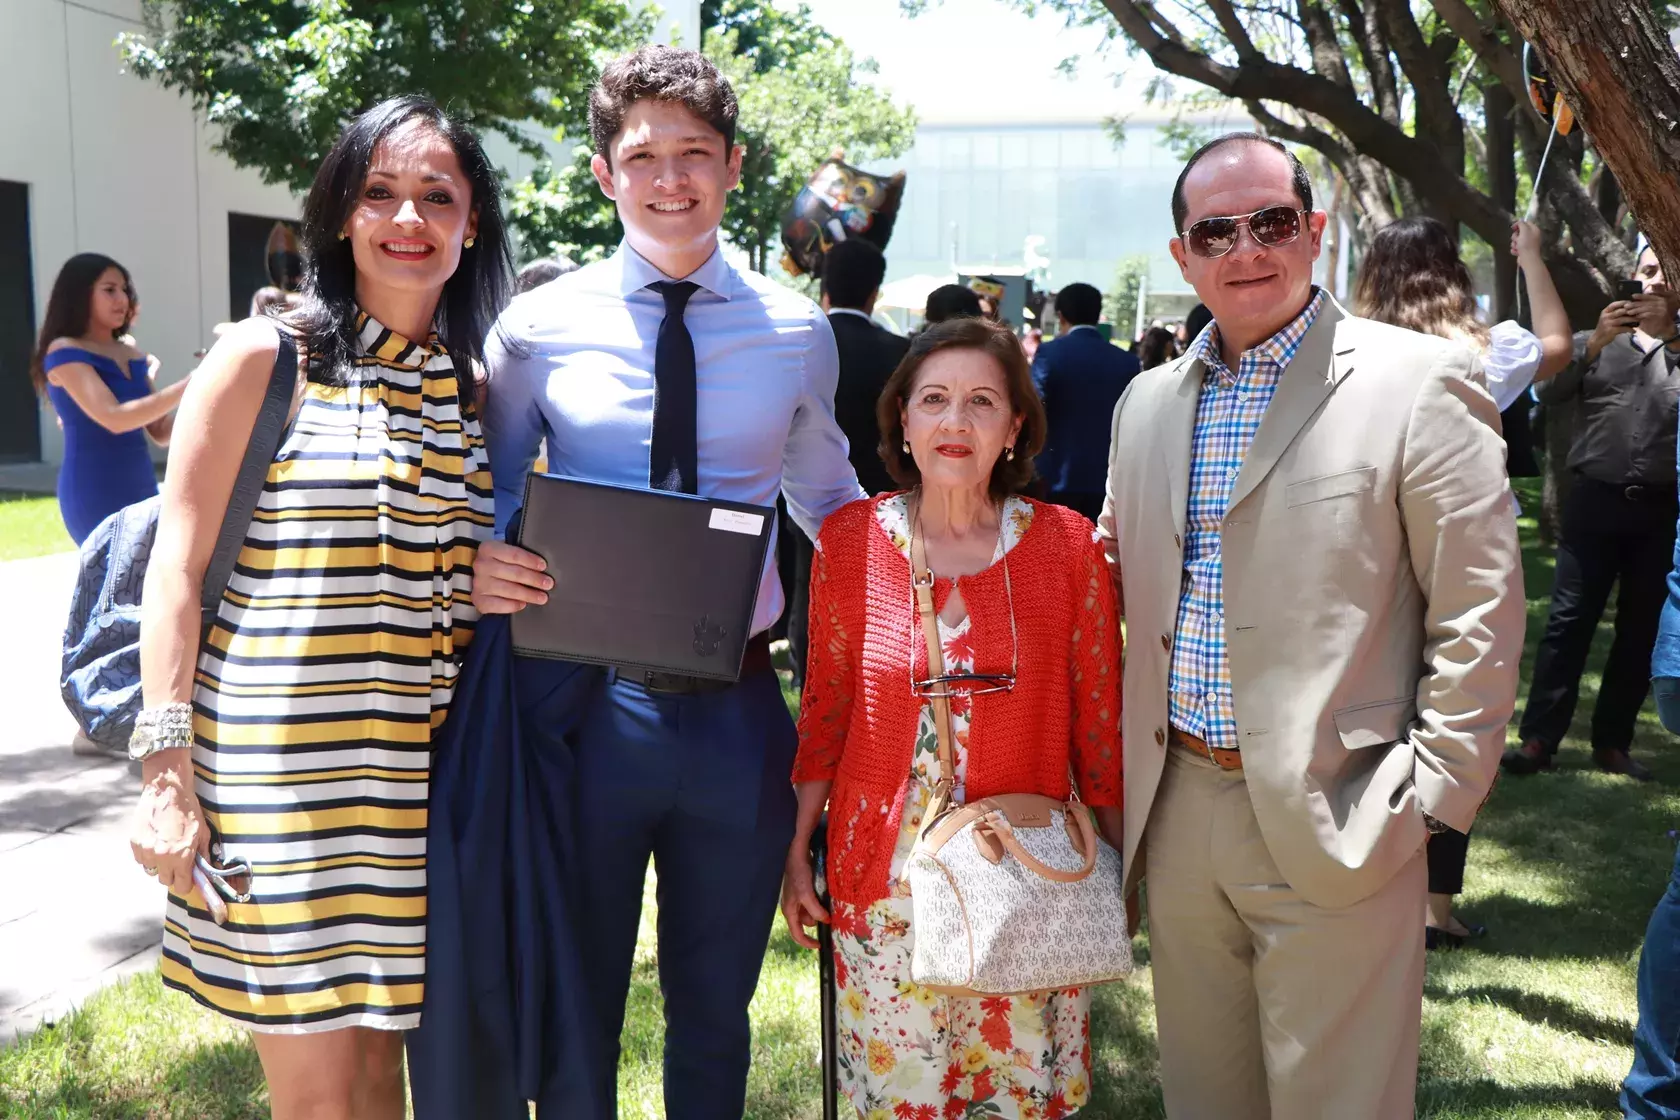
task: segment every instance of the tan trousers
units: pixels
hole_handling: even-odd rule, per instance
[[[1257,826],[1244,776],[1173,748],[1152,808],[1146,836],[1146,892],[1165,1106],[1169,1120],[1413,1120],[1423,981],[1426,868],[1423,850],[1376,894],[1344,909],[1323,909],[1304,900],[1281,878]]]

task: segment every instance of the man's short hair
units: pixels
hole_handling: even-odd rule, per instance
[[[978,318],[982,316],[981,298],[973,290],[963,285],[949,284],[935,288],[927,297],[925,307],[925,317],[928,324],[934,324],[957,318]]]
[[[1292,176],[1292,185],[1304,211],[1313,209],[1313,194],[1310,178],[1303,164],[1290,148],[1273,138],[1252,132],[1234,132],[1219,137],[1203,145],[1190,156],[1177,179],[1171,198],[1171,204],[1175,235],[1182,235],[1188,215],[1188,207],[1184,195],[1184,185],[1191,171],[1204,157],[1229,144],[1238,143],[1258,144],[1270,147],[1282,153],[1288,161]]]
[[[825,255],[821,277],[821,291],[828,299],[831,306],[861,310],[880,289],[886,270],[886,260],[880,249],[869,241],[853,238],[835,243]]]
[[[1061,289],[1054,298],[1057,313],[1066,318],[1071,325],[1096,325],[1101,315],[1102,305],[1102,293],[1092,285],[1084,283],[1072,283]]]
[[[611,165],[610,148],[632,106],[641,100],[654,100],[680,104],[721,134],[728,149],[734,146],[739,108],[734,90],[711,62],[698,52],[662,45],[649,45],[608,64],[589,94],[588,123],[594,150]]]

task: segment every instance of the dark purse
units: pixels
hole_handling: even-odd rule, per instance
[[[108,750],[125,751],[142,703],[139,654],[141,594],[156,531],[161,498],[155,496],[128,506],[107,517],[84,542],[63,640],[60,695],[86,737]],[[204,632],[213,624],[272,462],[279,448],[296,385],[297,349],[288,331],[279,329],[279,349],[203,582],[200,599]]]

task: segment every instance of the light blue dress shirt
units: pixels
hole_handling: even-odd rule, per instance
[[[495,491],[498,535],[523,501],[524,479],[545,436],[550,472],[606,483],[648,488],[652,426],[655,345],[664,313],[663,297],[646,286],[671,279],[626,244],[610,257],[517,297],[499,319],[486,344],[489,383],[483,421]],[[848,459],[848,445],[832,413],[839,361],[827,317],[810,300],[754,272],[736,270],[716,253],[687,280],[699,285],[684,314],[696,354],[698,491],[703,496],[770,506],[782,492],[794,521],[813,539],[827,514],[864,495]],[[784,596],[775,567],[775,528],[754,611],[753,632],[767,629],[783,611]]]

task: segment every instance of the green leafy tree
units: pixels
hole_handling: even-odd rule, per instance
[[[1103,315],[1107,322],[1114,326],[1115,338],[1126,339],[1130,337],[1135,323],[1138,303],[1143,294],[1144,280],[1148,276],[1150,260],[1146,253],[1124,257],[1118,264],[1113,286],[1104,294]]]
[[[782,214],[817,167],[834,149],[843,149],[849,161],[864,163],[901,154],[913,143],[915,114],[858,77],[875,72],[872,62],[856,59],[848,47],[816,23],[805,5],[787,11],[761,0],[713,0],[703,6],[703,49],[730,82],[739,99],[738,141],[746,148],[741,188],[730,196],[722,227],[732,242],[748,254],[751,267],[762,272],[777,260]],[[557,172],[546,167],[515,189],[512,215],[527,259],[561,251],[587,261],[614,246],[621,235],[613,210],[588,173],[589,150],[586,143],[579,147],[571,166]]]
[[[238,164],[258,170],[265,180],[303,190],[348,118],[388,97],[405,93],[426,93],[482,131],[500,133],[524,151],[541,156],[543,148],[518,126],[527,121],[556,130],[582,121],[588,88],[603,57],[629,48],[650,34],[651,20],[619,0],[143,0],[146,31],[119,40],[125,61],[137,75],[183,93],[219,130],[215,146]]]
[[[623,229],[614,204],[602,194],[590,168],[591,146],[586,142],[576,147],[571,164],[558,169],[547,163],[539,165],[529,177],[514,184],[509,192],[508,220],[519,236],[519,256],[521,265],[542,257],[565,256],[582,265],[601,259],[622,241]]]

